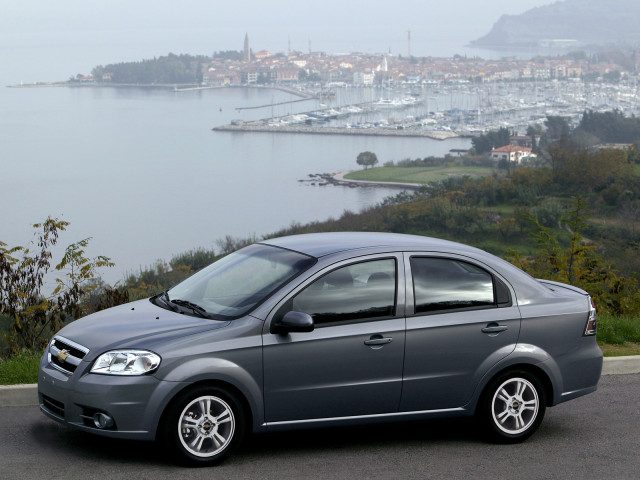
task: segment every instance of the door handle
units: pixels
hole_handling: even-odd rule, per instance
[[[384,337],[377,335],[376,336],[372,336],[369,340],[365,340],[363,344],[370,346],[379,346],[387,344],[391,342],[392,338],[388,337]]]
[[[480,330],[484,333],[499,333],[508,329],[508,325],[500,325],[496,323],[490,323],[485,327]]]

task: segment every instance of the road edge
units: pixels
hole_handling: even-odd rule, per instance
[[[37,384],[23,384],[19,385],[0,386],[0,408],[7,407],[15,407],[34,406],[38,405]],[[609,357],[604,358],[602,375],[635,374],[640,373],[640,355],[635,356]]]

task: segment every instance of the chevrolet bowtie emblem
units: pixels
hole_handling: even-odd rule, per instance
[[[63,350],[60,350],[56,355],[57,359],[63,364],[68,357],[68,355],[67,351]]]

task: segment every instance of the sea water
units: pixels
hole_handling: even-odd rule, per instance
[[[24,245],[32,240],[32,224],[51,216],[71,222],[69,230],[60,239],[61,245],[92,236],[87,255],[109,255],[117,266],[103,271],[103,278],[112,284],[126,274],[195,247],[216,248],[216,240],[228,235],[239,237],[268,234],[294,222],[306,222],[340,216],[344,210],[357,211],[377,203],[398,190],[371,188],[322,187],[301,181],[314,173],[336,172],[357,169],[356,158],[361,151],[375,151],[381,164],[391,160],[445,155],[451,148],[469,148],[469,139],[441,141],[422,138],[402,138],[262,133],[213,132],[212,128],[238,118],[246,120],[271,116],[270,108],[237,111],[236,108],[283,102],[297,98],[278,90],[237,88],[186,92],[141,88],[0,87],[0,201],[0,240],[10,245]],[[315,109],[314,101],[291,104],[292,112]]]

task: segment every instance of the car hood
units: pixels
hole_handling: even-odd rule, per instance
[[[152,304],[148,299],[122,305],[98,312],[75,321],[61,329],[57,334],[90,349],[84,360],[91,360],[107,350],[119,348],[150,348],[155,344],[183,336],[190,335],[226,326],[229,321],[220,321],[186,315],[164,309]]]

